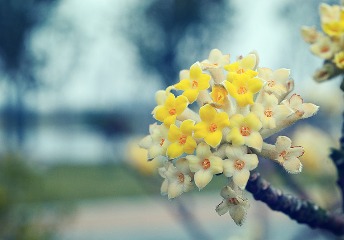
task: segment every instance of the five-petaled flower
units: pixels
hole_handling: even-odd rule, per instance
[[[198,96],[200,91],[208,89],[210,85],[209,82],[211,78],[211,76],[207,74],[203,73],[199,63],[194,63],[190,68],[189,75],[188,77],[183,79],[178,83],[174,85],[175,88],[179,90],[183,90],[183,96],[187,97],[187,98],[191,104],[192,103],[196,100]]]
[[[287,171],[290,173],[297,173],[301,172],[302,168],[302,164],[299,159],[304,153],[304,151],[303,147],[299,146],[291,146],[291,141],[288,137],[284,136],[279,136],[276,141],[275,145],[276,151],[276,156],[275,160],[277,160],[285,169]]]
[[[243,197],[236,193],[233,189],[228,186],[225,186],[221,191],[221,196],[223,197],[223,201],[216,207],[216,211],[220,216],[223,215],[228,212],[236,224],[240,226],[242,225],[246,217],[247,212],[247,208],[249,208],[248,198],[243,198]]]
[[[173,93],[169,93],[163,105],[158,105],[158,106],[154,108],[153,113],[154,118],[157,120],[163,122],[168,128],[171,124],[175,123],[177,116],[181,115],[186,108],[188,104],[188,100],[185,96],[181,96],[175,97]]]
[[[189,119],[182,122],[179,129],[175,124],[171,124],[168,134],[168,140],[172,143],[168,146],[167,151],[166,155],[170,158],[176,158],[180,156],[184,153],[191,154],[193,153],[197,145],[197,144],[192,135],[194,126],[194,121]]]
[[[194,179],[196,186],[200,189],[204,188],[212,179],[214,174],[218,174],[223,172],[223,161],[220,157],[216,156],[210,151],[210,147],[206,143],[202,142],[197,146],[196,155],[189,155],[185,157],[189,161],[189,165],[191,172],[195,172]]]
[[[201,107],[199,113],[202,121],[196,124],[194,130],[195,128],[194,138],[204,138],[204,141],[212,147],[214,148],[218,146],[222,139],[222,129],[229,126],[229,118],[227,113],[223,112],[218,112],[215,108],[208,104]]]
[[[250,175],[250,171],[256,168],[258,164],[258,159],[256,154],[247,154],[247,147],[245,146],[236,147],[232,146],[226,146],[226,154],[227,158],[223,162],[223,172],[225,176],[229,177],[233,177],[234,183],[242,189],[245,189],[248,180]]]
[[[246,75],[251,78],[256,77],[257,73],[254,69],[256,68],[257,62],[257,56],[254,54],[249,54],[248,56],[242,57],[237,61],[233,63],[224,66],[224,69],[228,71],[227,78],[227,80],[231,82],[239,77],[243,76],[241,75]]]

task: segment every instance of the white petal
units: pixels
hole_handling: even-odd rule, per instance
[[[304,153],[304,148],[301,146],[294,146],[290,148],[287,153],[286,157],[287,159],[295,157],[297,158],[302,156]]]
[[[158,105],[163,105],[165,103],[167,96],[166,91],[162,90],[160,90],[156,92],[155,97],[157,104]]]
[[[180,196],[183,192],[183,185],[177,182],[173,182],[169,184],[168,189],[168,198],[170,199]]]
[[[266,80],[266,81],[271,79],[272,75],[272,70],[268,68],[258,68],[258,77],[263,79]]]
[[[228,145],[226,148],[226,156],[230,159],[234,160],[240,158],[245,154],[247,153],[247,147],[245,146],[234,146]]]
[[[288,170],[288,172],[293,174],[300,173],[302,169],[302,165],[299,159],[297,158],[291,158],[289,159],[285,161],[284,160],[283,167],[284,167],[287,172]]]
[[[233,179],[234,183],[238,185],[241,189],[245,189],[247,183],[249,178],[250,174],[248,170],[244,168],[245,169],[243,169],[239,171],[235,171],[233,177]]]
[[[204,142],[200,142],[202,143],[198,144],[196,151],[196,155],[201,159],[203,159],[209,157],[210,154],[211,156],[210,146]]]
[[[194,187],[191,177],[188,175],[184,175],[184,179],[183,190],[185,192],[191,191],[189,190],[193,189],[193,185]]]
[[[317,113],[318,109],[319,111],[319,106],[316,105],[311,103],[304,103],[303,105],[302,103],[302,108],[301,108],[304,112],[304,116],[303,114],[302,118],[307,118],[312,116]]]
[[[168,191],[168,187],[169,183],[168,185],[168,180],[165,179],[162,184],[160,190],[161,191],[161,195],[167,195]]]
[[[213,174],[209,171],[205,170],[200,170],[196,172],[194,176],[194,180],[196,185],[199,189],[200,190],[206,186],[212,179],[213,178]]]
[[[223,162],[223,172],[226,177],[230,177],[233,176],[234,170],[235,172],[234,165],[234,160],[230,159],[225,159]]]
[[[241,226],[243,223],[246,217],[247,211],[245,207],[241,205],[231,205],[229,208],[229,213],[232,218],[237,225]]]
[[[160,155],[163,156],[167,155],[166,154],[166,147],[165,149],[160,146],[160,144],[155,144],[151,146],[148,150],[148,158],[151,159],[156,157]]]
[[[227,200],[225,200],[223,201],[217,206],[215,210],[216,210],[217,213],[221,216],[228,212],[229,210],[229,208],[225,201]]]
[[[303,102],[303,100],[301,96],[296,94],[294,94],[290,97],[289,102],[289,106],[293,109],[298,109],[298,108]]]
[[[201,169],[202,169],[202,167],[200,161],[201,161],[197,156],[193,155],[189,155],[185,157],[187,158],[185,159],[187,159],[189,163],[189,167],[191,172],[195,172]]]
[[[289,149],[291,146],[291,141],[288,137],[284,136],[279,136],[276,141],[275,146],[276,146],[276,150],[279,154],[280,153],[284,151],[289,151]]]
[[[220,194],[223,198],[227,199],[232,198],[236,198],[237,196],[237,195],[234,190],[230,187],[228,186],[224,186],[226,187],[223,187]]]
[[[263,143],[263,141],[262,137],[259,132],[252,132],[249,136],[245,137],[244,136],[245,142],[245,144],[250,147],[254,148],[259,151],[261,151]]]
[[[189,163],[187,159],[185,158],[181,158],[176,161],[175,165],[178,170],[184,174],[186,174],[190,172]]]
[[[258,164],[258,158],[256,154],[245,154],[242,159],[245,163],[245,167],[246,169],[251,171],[252,170],[256,168]]]
[[[212,173],[213,174],[218,174],[223,172],[223,160],[219,157],[213,155],[209,157],[210,164],[210,168],[209,169]]]
[[[149,135],[145,136],[139,143],[139,145],[141,148],[148,149],[152,144],[152,139],[151,135]]]
[[[276,128],[276,121],[274,117],[268,117],[264,116],[262,120],[263,128],[269,129],[273,129]]]
[[[273,74],[273,78],[277,80],[280,83],[284,85],[285,85],[288,80],[289,80],[290,74],[290,69],[283,68],[275,70]]]

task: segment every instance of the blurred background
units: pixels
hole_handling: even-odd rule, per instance
[[[317,26],[319,30],[318,0],[299,1],[295,0],[246,0],[146,0],[102,0],[94,1],[72,0],[0,0],[0,239],[277,239],[299,239],[306,236],[316,239],[328,239],[334,236],[297,224],[284,215],[273,212],[260,203],[250,199],[251,205],[245,225],[238,228],[228,215],[219,217],[214,210],[216,205],[221,202],[220,191],[226,180],[219,176],[202,192],[195,191],[184,195],[178,200],[169,201],[160,195],[161,178],[152,172],[152,166],[144,164],[144,153],[136,147],[135,141],[148,133],[148,125],[154,122],[150,114],[155,104],[154,93],[178,81],[179,70],[188,68],[196,61],[206,59],[211,49],[218,48],[225,53],[231,53],[231,61],[256,49],[260,57],[260,67],[290,68],[296,85],[295,91],[303,96],[306,102],[312,102],[320,106],[320,113],[308,121],[302,121],[283,133],[305,147],[307,152],[303,159],[304,171],[299,175],[286,175],[279,166],[264,161],[260,170],[265,177],[283,189],[314,201],[324,207],[337,210],[340,198],[335,186],[336,172],[328,157],[330,147],[336,147],[341,125],[342,96],[339,90],[340,78],[318,85],[311,78],[315,69],[321,66],[322,61],[311,54],[300,36],[301,25]],[[323,1],[334,5],[338,1]]]

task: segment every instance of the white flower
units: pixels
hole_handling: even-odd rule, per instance
[[[227,54],[222,54],[221,50],[216,49],[212,49],[210,53],[208,59],[205,60],[201,62],[201,65],[204,70],[209,70],[215,82],[216,83],[220,83],[225,80],[225,77],[223,71],[223,66],[229,64],[230,60],[230,56]]]
[[[285,68],[278,69],[274,71],[268,68],[258,68],[258,77],[262,79],[266,82],[264,89],[266,92],[274,94],[277,98],[279,98],[288,92],[292,90],[293,85],[293,81],[290,77],[290,70]]]
[[[157,158],[162,159],[160,158],[165,158],[167,148],[169,144],[168,140],[167,139],[168,129],[164,124],[160,125],[156,123],[149,125],[149,130],[150,134],[144,138],[139,143],[140,147],[144,148],[148,150],[148,159],[151,160]]]
[[[299,159],[304,153],[304,151],[303,147],[299,146],[291,146],[291,141],[288,137],[284,136],[279,136],[276,141],[275,145],[276,151],[276,156],[275,160],[277,160],[285,169],[287,171],[290,173],[300,173],[302,169],[302,164]]]
[[[258,159],[257,155],[253,154],[247,154],[247,146],[236,147],[232,146],[227,146],[226,150],[226,154],[228,158],[223,161],[223,172],[225,176],[229,177],[233,176],[233,180],[235,184],[239,186],[242,190],[245,188],[250,175],[250,171],[256,168],[258,164]]]
[[[285,105],[278,105],[278,100],[274,95],[266,93],[264,93],[262,99],[261,103],[256,103],[251,107],[251,111],[257,115],[261,121],[263,126],[263,128],[272,129],[276,127],[276,123],[292,114],[293,113],[292,109],[291,109]]]
[[[171,199],[180,196],[183,192],[187,192],[191,190],[193,187],[192,180],[189,174],[190,172],[187,161],[185,158],[181,158],[176,161],[175,166],[171,163],[169,162],[166,167],[162,168],[159,169],[159,172],[162,177],[165,178],[162,184],[161,188],[161,192],[162,196],[167,194],[169,199]]]
[[[312,43],[316,42],[319,37],[323,36],[322,33],[318,32],[315,27],[302,26],[301,29],[301,36],[303,37],[304,41],[308,43]]]
[[[243,223],[246,217],[247,211],[248,206],[249,208],[249,204],[247,199],[240,196],[231,188],[228,185],[221,190],[221,195],[224,199],[216,208],[216,212],[221,216],[228,212],[236,224],[241,226]]]
[[[330,59],[333,57],[334,53],[338,51],[338,45],[333,42],[328,36],[322,36],[318,38],[317,41],[310,45],[310,51],[315,55],[321,58],[326,59]]]
[[[189,161],[189,165],[191,172],[195,172],[194,179],[196,186],[200,189],[204,188],[212,179],[214,174],[223,173],[223,163],[222,159],[214,155],[210,150],[210,146],[205,143],[206,142],[201,142],[197,147],[196,151],[196,155],[189,155],[185,157]]]
[[[282,104],[284,104],[292,109],[294,112],[299,114],[302,119],[307,118],[312,116],[318,112],[319,106],[314,105],[316,104],[308,103],[303,103],[303,100],[301,96],[296,94],[294,94],[289,98],[291,99],[282,101]]]

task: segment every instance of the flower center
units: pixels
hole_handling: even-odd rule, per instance
[[[330,48],[328,47],[330,46],[322,46],[320,50],[321,54],[322,53],[328,52]]]
[[[186,142],[187,136],[186,135],[182,135],[179,139],[179,144],[184,145]]]
[[[272,117],[273,113],[272,110],[268,109],[264,111],[264,115],[267,117]]]
[[[165,140],[163,137],[160,142],[160,146],[162,146],[164,144]]]
[[[177,177],[179,182],[182,183],[184,182],[184,175],[181,173],[179,173]]]
[[[280,157],[285,158],[287,154],[287,152],[285,150],[283,151],[279,154]]]
[[[239,201],[235,198],[229,198],[228,201],[229,204],[238,205],[239,203]]]
[[[192,83],[192,88],[197,88],[198,86],[198,82],[195,80],[193,80]]]
[[[245,164],[245,162],[241,160],[237,159],[238,160],[235,160],[234,164],[234,168],[237,170],[242,170],[244,168]]]
[[[242,68],[241,68],[237,70],[237,73],[240,74],[244,73],[246,71]]]
[[[275,81],[274,80],[270,80],[266,82],[269,84],[266,84],[270,87],[276,86],[275,85]]]
[[[169,110],[169,114],[171,115],[175,115],[176,114],[176,110],[177,109],[173,108]]]
[[[250,133],[250,128],[243,126],[240,128],[240,132],[242,136],[249,136],[251,132]]]
[[[209,127],[209,131],[211,132],[215,132],[217,129],[217,125],[215,123],[211,123]]]
[[[203,169],[205,170],[209,168],[210,167],[210,163],[209,159],[204,159],[201,163]]]
[[[242,86],[240,86],[237,91],[238,94],[243,94],[247,93],[247,91],[246,87]]]

